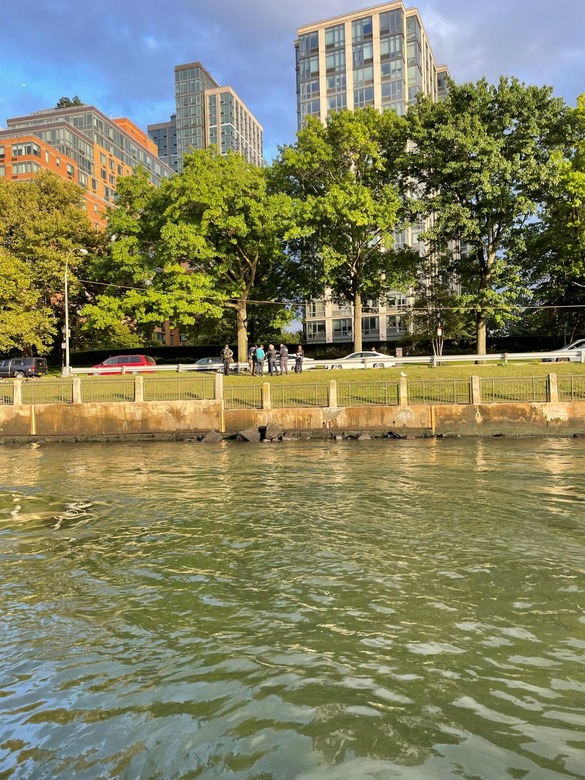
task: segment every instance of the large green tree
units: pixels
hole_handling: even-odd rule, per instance
[[[56,335],[58,323],[63,321],[65,269],[69,269],[69,279],[74,288],[76,270],[82,266],[85,259],[77,250],[92,251],[97,239],[84,207],[83,192],[80,187],[49,172],[42,172],[29,181],[21,182],[0,179],[0,248],[3,252],[3,265],[5,270],[12,264],[12,275],[4,280],[6,289],[17,280],[23,298],[22,315],[13,331],[13,346],[28,354],[33,350],[48,352]],[[10,326],[7,319],[4,324],[5,334]]]
[[[399,186],[406,147],[406,123],[393,112],[382,113],[369,109],[337,112],[329,116],[325,124],[311,117],[299,132],[295,144],[282,148],[275,166],[276,182],[296,200],[296,225],[288,232],[289,246],[306,296],[323,295],[324,288],[329,288],[334,299],[351,303],[354,311],[353,336],[355,351],[362,348],[362,306],[365,299],[374,299],[389,289],[405,289],[413,279],[412,256],[393,251],[395,230],[400,226],[402,205]]]
[[[528,274],[523,262],[527,226],[536,218],[540,204],[548,191],[557,185],[559,170],[556,157],[565,147],[569,122],[567,107],[561,99],[553,97],[551,87],[525,86],[516,79],[501,78],[496,86],[482,80],[475,84],[450,84],[448,97],[438,104],[422,98],[409,112],[410,136],[413,143],[410,171],[420,196],[424,214],[430,221],[427,237],[431,250],[442,256],[447,255],[449,243],[454,242],[466,248],[453,268],[462,291],[462,306],[475,312],[477,354],[485,354],[488,321],[501,326],[518,312],[518,303],[527,292]]]
[[[110,250],[94,268],[97,278],[112,281],[112,288],[99,295],[93,305],[84,309],[91,323],[97,323],[102,316],[102,325],[122,316],[140,323],[169,319],[175,325],[192,325],[197,317],[218,318],[226,308],[234,311],[239,361],[247,360],[248,301],[265,301],[277,316],[284,308],[281,302],[286,289],[283,271],[285,263],[283,236],[290,222],[292,207],[288,196],[269,190],[266,170],[249,164],[238,154],[220,155],[213,149],[192,152],[186,157],[184,171],[155,190],[149,186],[144,173],[138,173],[120,183],[118,208],[109,215]],[[122,285],[134,289],[120,290]]]
[[[571,111],[573,135],[573,142],[568,154],[559,158],[558,167],[559,174],[557,185],[546,193],[540,220],[532,225],[525,253],[534,263],[533,273],[534,293],[533,304],[540,306],[531,313],[530,320],[532,327],[543,333],[553,334],[568,342],[585,332],[585,94],[578,98],[576,108]]]

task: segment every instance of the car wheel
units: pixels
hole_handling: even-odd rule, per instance
[[[384,368],[384,364],[382,363],[374,363],[373,366],[373,368]]]
[[[24,378],[24,373],[19,371],[17,371],[16,373],[15,371],[14,377],[20,379]]]
[[[332,369],[335,370],[339,370],[343,369],[343,366],[339,364],[335,364],[337,365],[332,365]]]

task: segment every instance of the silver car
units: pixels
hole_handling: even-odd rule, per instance
[[[354,352],[343,358],[334,361],[323,367],[332,370],[337,369],[372,368],[388,368],[396,366],[396,360],[388,355],[371,350],[369,351]]]
[[[585,352],[585,339],[580,339],[564,347],[560,350],[555,350],[558,352],[572,351],[574,353],[570,355],[565,355],[558,357],[543,358],[543,362],[585,362],[582,358],[581,351]]]

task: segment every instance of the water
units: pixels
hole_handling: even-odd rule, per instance
[[[296,442],[263,445],[168,443],[0,447],[0,778],[226,778],[253,780],[308,780],[585,777],[585,440],[492,440]]]

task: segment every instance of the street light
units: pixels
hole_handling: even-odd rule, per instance
[[[70,342],[69,319],[68,285],[68,275],[69,261],[73,254],[76,253],[83,255],[87,255],[89,250],[73,247],[75,248],[70,249],[66,258],[64,280],[64,292],[65,326],[65,363],[62,374],[65,377],[70,376]]]

